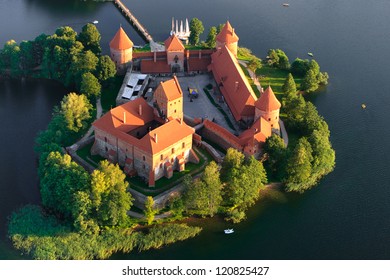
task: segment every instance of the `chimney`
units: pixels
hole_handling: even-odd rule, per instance
[[[154,140],[156,144],[158,140],[157,135],[158,134],[154,133]]]
[[[142,106],[143,105],[139,104],[138,112],[141,117],[142,115]]]
[[[238,90],[239,86],[239,82],[237,80],[235,83],[235,90]]]
[[[126,113],[124,110],[123,115],[123,123],[126,124]]]
[[[156,62],[156,51],[154,51],[154,62]]]

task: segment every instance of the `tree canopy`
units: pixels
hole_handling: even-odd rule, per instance
[[[99,97],[101,92],[101,86],[98,79],[91,73],[89,72],[85,73],[84,73],[81,78],[81,82],[80,91],[90,97],[90,96]]]
[[[190,35],[189,40],[190,44],[195,45],[199,44],[200,36],[204,31],[204,27],[202,21],[201,21],[197,18],[192,18],[190,22]]]
[[[82,94],[78,95],[75,93],[70,93],[65,96],[61,102],[60,114],[63,116],[65,123],[66,127],[71,131],[77,132],[84,127],[86,127],[87,122],[90,120],[91,116],[92,105],[89,102],[86,96]]]
[[[209,33],[206,40],[206,44],[208,48],[215,48],[216,46],[216,42],[217,28],[214,26],[212,26],[209,31]]]

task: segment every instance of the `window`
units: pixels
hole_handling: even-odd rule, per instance
[[[104,139],[107,144],[107,137],[104,138]]]
[[[175,152],[175,148],[172,148],[171,151],[172,154],[176,153]]]
[[[271,121],[271,118],[268,118],[268,121]]]
[[[182,143],[182,148],[185,148],[185,142]]]
[[[144,155],[143,157],[143,161],[147,160],[146,159]]]
[[[163,160],[163,154],[160,155],[160,160]]]
[[[105,146],[105,151],[108,152],[108,148],[106,147]]]
[[[162,164],[161,162],[159,168],[160,166],[160,170],[161,169],[163,165]]]
[[[175,113],[178,111],[175,109],[174,112]]]

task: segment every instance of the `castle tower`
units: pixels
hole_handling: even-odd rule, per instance
[[[175,34],[173,34],[163,43],[165,44],[165,48],[167,55],[167,59],[168,63],[171,67],[171,69],[173,73],[180,72],[184,70],[184,53],[185,47]]]
[[[236,34],[234,29],[230,24],[228,20],[226,23],[219,34],[217,35],[216,40],[216,44],[217,50],[225,45],[226,45],[231,52],[237,57],[237,51],[239,38]]]
[[[157,106],[160,116],[170,120],[176,119],[183,120],[183,94],[176,76],[174,76],[173,79],[165,81],[160,83],[156,90],[154,94],[154,102]]]
[[[269,86],[262,94],[259,99],[255,102],[255,120],[260,119],[258,118],[262,117],[272,125],[270,126],[274,129],[279,130],[279,113],[281,105],[281,104],[276,97],[271,87]]]
[[[126,71],[129,62],[131,62],[132,58],[132,51],[133,43],[129,38],[121,26],[110,43],[110,48],[111,58],[115,64],[118,72],[120,74],[124,74]]]

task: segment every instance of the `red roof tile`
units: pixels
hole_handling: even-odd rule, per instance
[[[271,87],[269,86],[262,94],[255,104],[256,108],[260,109],[261,111],[265,111],[267,112],[276,110],[280,109],[281,105],[281,104],[276,97]]]
[[[254,108],[255,101],[257,98],[236,59],[226,46],[225,46],[213,53],[212,56],[212,62],[208,68],[212,71],[216,82],[220,85],[220,89],[235,119],[238,121],[244,116],[253,116],[255,107]]]
[[[133,47],[133,43],[130,39],[125,32],[121,26],[110,43],[110,48],[118,50],[124,50],[129,49]]]
[[[144,73],[171,73],[171,68],[166,59],[161,60],[157,60],[155,63],[154,60],[147,60],[143,59],[142,61],[141,59],[141,72]]]
[[[156,90],[157,91],[163,90],[162,91],[168,101],[170,101],[174,100],[178,98],[182,98],[183,96],[183,94],[181,88],[177,79],[176,76],[172,77],[174,78],[160,83]]]
[[[184,51],[185,48],[181,41],[179,40],[175,34],[174,34],[170,36],[164,43],[166,51]]]
[[[233,29],[228,20],[226,23],[219,34],[217,35],[216,40],[220,42],[223,42],[228,44],[238,42],[239,38],[234,31],[234,27]]]
[[[167,148],[173,144],[179,142],[184,138],[193,134],[194,134],[195,130],[187,125],[183,121],[175,120],[165,123],[154,115],[152,107],[148,105],[143,98],[139,98],[132,101],[128,102],[111,110],[93,123],[94,127],[131,144],[151,154],[157,153]],[[154,120],[162,124],[158,127],[149,132],[143,137],[139,139],[129,134],[129,132]],[[139,114],[139,106],[142,106],[142,115]],[[126,122],[124,124],[124,117],[126,118]],[[157,140],[156,142],[155,135],[157,135]]]
[[[211,57],[209,56],[201,57],[200,59],[197,57],[189,57],[187,60],[188,71],[207,71],[208,64],[209,66],[211,62]]]
[[[243,132],[239,137],[243,145],[247,143],[249,143],[254,140],[257,140],[257,142],[262,142],[263,144],[266,140],[266,138],[270,137],[272,133],[272,129],[270,123],[265,120],[264,118],[260,117],[251,127]]]

